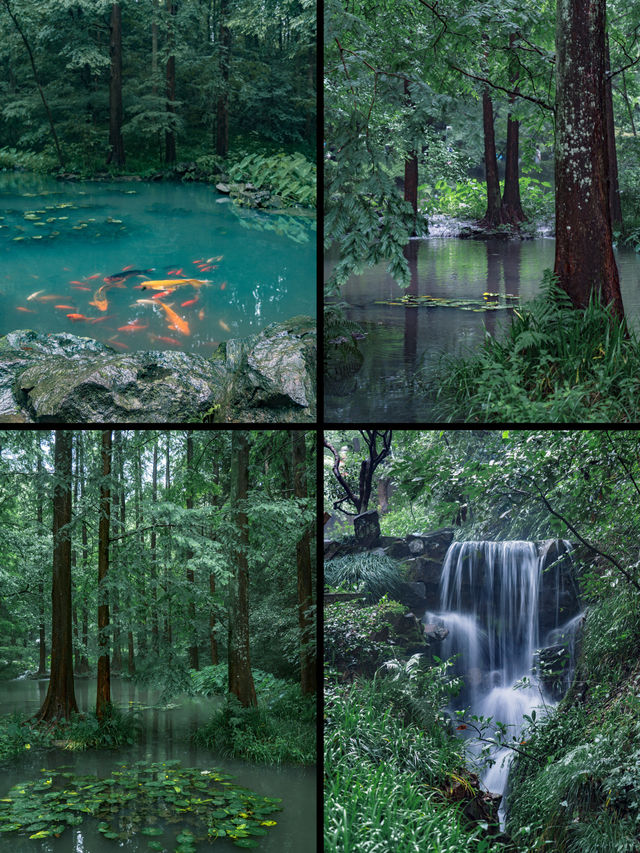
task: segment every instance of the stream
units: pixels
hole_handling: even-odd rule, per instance
[[[261,212],[237,206],[209,185],[192,183],[117,181],[75,183],[22,173],[0,174],[0,336],[20,327],[47,333],[70,332],[98,340],[120,350],[185,350],[209,356],[221,341],[257,333],[270,323],[285,321],[298,314],[316,315],[315,219],[306,211]],[[195,278],[196,284],[182,284],[158,299],[163,290],[145,288],[144,282]],[[177,323],[169,311],[176,312],[184,324]]]
[[[104,779],[119,765],[126,763],[128,767],[137,761],[158,762],[178,759],[184,767],[218,769],[233,776],[233,782],[264,796],[282,798],[282,811],[275,814],[276,825],[261,839],[258,850],[268,853],[313,853],[316,849],[316,768],[254,765],[236,760],[217,757],[206,747],[197,746],[190,741],[189,735],[208,721],[220,698],[180,696],[171,699],[168,708],[142,709],[142,730],[138,743],[111,750],[88,749],[80,752],[57,750],[26,752],[21,758],[4,762],[1,769],[0,796],[4,796],[14,784],[39,777],[41,768],[56,769],[65,766],[77,773],[94,774]],[[97,829],[99,821],[88,817],[80,826],[67,828],[60,837],[36,842],[15,834],[1,836],[0,849],[11,849],[12,853],[112,853],[116,850],[149,852],[148,839],[142,835],[116,842],[105,839]],[[29,714],[38,710],[46,694],[48,680],[19,679],[0,683],[0,714],[18,711]],[[147,706],[158,703],[159,691],[112,677],[112,701],[120,707]],[[81,711],[95,705],[96,679],[75,679],[76,700]],[[225,853],[239,849],[224,838],[211,843],[201,842],[196,850],[214,850]]]
[[[426,305],[412,306],[393,304],[406,295],[451,299],[473,299],[481,303],[485,293],[517,296],[523,303],[538,295],[543,272],[554,265],[555,240],[548,238],[537,238],[529,241],[463,240],[450,237],[431,237],[425,240],[411,242],[407,250],[412,282],[407,290],[398,286],[386,271],[386,263],[380,264],[349,280],[342,290],[341,297],[350,306],[345,310],[347,318],[360,324],[367,336],[357,344],[364,360],[358,370],[356,365],[339,375],[329,372],[325,378],[325,419],[331,423],[434,421],[433,402],[424,394],[424,378],[433,372],[443,351],[452,354],[479,348],[486,332],[495,335],[514,309],[509,307],[493,310]],[[632,249],[620,248],[616,252],[625,309],[631,325],[638,329],[640,317],[640,257]],[[325,275],[334,267],[336,256],[330,252],[325,256]]]

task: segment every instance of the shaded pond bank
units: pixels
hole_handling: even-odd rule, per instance
[[[434,417],[433,401],[425,395],[424,379],[434,371],[441,353],[457,353],[478,348],[487,332],[495,335],[514,309],[502,305],[527,301],[538,295],[544,269],[553,267],[555,246],[554,239],[539,238],[529,241],[486,240],[474,241],[435,237],[424,241],[412,241],[409,247],[411,286],[406,290],[398,286],[386,271],[386,264],[381,264],[350,280],[342,290],[342,297],[348,305],[345,316],[361,325],[367,336],[357,344],[363,361],[330,368],[325,374],[325,417],[330,423],[432,421]],[[633,250],[621,248],[616,251],[625,308],[631,324],[637,327],[640,316],[640,258]],[[329,252],[326,259],[327,271],[333,266],[334,258]],[[501,306],[496,309],[482,310],[491,304]],[[445,306],[447,301],[455,302],[455,307]],[[408,296],[414,304],[401,301]],[[507,294],[518,299],[506,300]]]
[[[141,725],[140,738],[134,745],[111,750],[97,749],[75,752],[61,749],[27,752],[17,760],[3,762],[0,796],[5,796],[12,785],[41,778],[41,768],[55,770],[66,767],[75,773],[96,775],[104,779],[121,764],[129,767],[139,760],[147,763],[179,760],[182,766],[210,770],[214,768],[232,776],[233,782],[263,796],[282,798],[282,810],[272,817],[277,822],[264,837],[259,838],[259,851],[297,853],[316,850],[316,768],[263,766],[221,758],[190,741],[190,734],[207,722],[220,701],[218,697],[209,698],[182,696],[174,698],[166,705],[158,707],[159,691],[114,678],[112,682],[112,699],[122,709],[133,707],[139,710]],[[10,849],[16,853],[70,853],[112,853],[116,850],[149,851],[149,838],[139,835],[127,840],[112,841],[104,838],[98,830],[98,819],[88,818],[79,826],[66,829],[61,837],[37,841],[13,834],[2,836],[3,849]],[[38,709],[46,693],[47,681],[21,680],[0,683],[0,715],[18,711],[29,714]],[[96,679],[77,679],[76,697],[81,711],[94,707]],[[196,850],[230,851],[239,849],[221,837],[214,842],[201,842]],[[182,824],[174,824],[168,832],[179,834]]]

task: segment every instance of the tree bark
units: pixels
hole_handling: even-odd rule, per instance
[[[229,618],[228,667],[229,679],[229,691],[235,695],[244,707],[258,704],[250,664],[249,636],[248,573],[247,552],[249,543],[248,516],[247,512],[249,445],[247,432],[243,430],[233,430],[232,435],[231,485],[231,502],[235,525],[238,532],[237,544],[233,554],[234,574],[231,585],[231,604]]]
[[[122,40],[121,9],[119,3],[113,3],[111,11],[110,28],[110,57],[111,61],[110,74],[110,120],[109,139],[110,149],[106,164],[112,164],[117,167],[122,167],[125,163],[125,154],[122,133],[123,108],[122,101]]]
[[[417,231],[418,205],[417,199],[418,189],[418,160],[416,151],[414,149],[404,161],[404,200],[410,204],[413,210],[413,225],[412,236],[417,236]],[[404,93],[409,105],[412,106],[409,90],[409,82],[405,77],[404,84]]]
[[[210,650],[211,665],[217,665],[219,660],[218,648],[215,627],[216,629],[216,616],[213,604],[216,588],[214,573],[210,573],[209,578],[209,589],[211,600],[209,614],[209,628]],[[219,467],[219,463],[213,454],[212,463],[212,482],[218,486],[220,480]],[[213,490],[210,495],[210,503],[213,509],[218,505],[217,496]],[[210,538],[214,539],[213,531]]]
[[[175,38],[173,30],[175,22],[170,19],[168,40],[172,51],[168,58],[166,68],[166,91],[167,103],[166,107],[169,120],[169,127],[165,132],[165,162],[173,165],[176,161],[176,145],[175,130],[173,126],[173,122],[175,114],[175,99],[176,91],[175,68],[175,56],[173,52]],[[166,7],[172,19],[175,17],[177,11],[175,3],[170,0],[166,0]]]
[[[219,46],[219,71],[221,82],[221,88],[217,98],[216,113],[216,154],[222,157],[226,157],[228,153],[229,137],[228,90],[230,71],[231,31],[227,25],[228,9],[228,0],[220,0],[220,21],[218,42]]]
[[[187,609],[188,613],[189,630],[192,636],[192,640],[189,650],[189,663],[190,667],[199,671],[199,659],[197,638],[196,631],[196,621],[195,604],[192,592],[190,596]],[[187,472],[186,495],[186,510],[193,510],[194,505],[193,496],[193,430],[187,430],[186,435],[186,462]],[[192,585],[192,590],[195,585],[194,573],[192,568],[186,568],[186,574],[187,582]],[[186,556],[188,562],[193,556],[191,549],[188,549]]]
[[[608,187],[609,174],[605,124],[605,0],[594,0],[587,4],[580,0],[559,0],[557,7],[556,45],[557,49],[556,72],[556,240],[555,273],[561,286],[569,295],[575,308],[585,308],[593,294],[598,294],[617,319],[621,320],[624,315],[617,268],[613,253]]]
[[[311,537],[310,530],[307,525],[296,546],[298,619],[300,632],[300,651],[301,689],[303,694],[313,694],[316,690],[316,660],[313,624],[314,619],[310,612],[313,603],[312,596],[312,577],[310,543]],[[302,431],[292,430],[291,435],[295,498],[303,501],[307,498],[306,475],[306,458],[305,435]]]
[[[513,119],[510,111],[507,120],[507,139],[505,169],[505,178],[501,214],[502,222],[517,226],[525,219],[521,204],[519,184],[519,120]],[[519,73],[514,62],[510,76],[510,80],[513,92],[517,91]],[[509,46],[512,51],[517,36],[511,33]],[[512,93],[509,100],[511,109],[515,101],[516,95]]]
[[[492,100],[486,88],[483,92],[483,114],[484,148],[486,186],[487,196],[487,209],[481,223],[488,227],[495,227],[502,223],[500,190],[496,152]]]
[[[102,478],[100,490],[100,512],[98,542],[98,672],[96,714],[99,720],[103,720],[107,707],[111,701],[110,692],[110,666],[108,632],[109,620],[109,608],[106,589],[106,579],[109,567],[109,538],[111,507],[111,491],[110,487],[112,442],[111,437],[111,430],[102,430]]]
[[[157,540],[155,527],[152,527],[150,535],[151,567],[152,604],[151,621],[152,626],[151,635],[151,643],[153,654],[157,656],[159,652],[159,636],[157,602],[157,584],[158,580],[157,561]],[[152,503],[154,507],[157,502],[158,462],[158,443],[157,438],[154,442],[153,451],[152,480]]]
[[[71,538],[70,527],[72,519],[71,482],[72,433],[68,430],[56,430],[54,454],[53,535],[52,618],[51,675],[45,700],[36,717],[37,721],[47,721],[62,718],[69,719],[72,713],[78,712],[74,689],[72,660],[71,595]]]
[[[46,644],[45,619],[44,568],[39,569],[38,586],[39,628],[39,666],[37,675],[42,676],[46,675]],[[37,476],[36,509],[36,518],[39,532],[42,532],[43,522],[43,483],[42,478],[43,474],[42,453],[40,442],[38,438],[37,445]]]

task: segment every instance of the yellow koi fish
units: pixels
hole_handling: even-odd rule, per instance
[[[165,311],[169,320],[171,321],[168,327],[186,335],[190,335],[190,331],[188,323],[184,320],[169,306],[159,300],[156,300],[156,304],[160,305]]]
[[[154,280],[146,281],[140,285],[136,286],[140,289],[172,290],[180,286],[189,285],[196,287],[211,283],[211,280],[185,279],[170,279],[168,280]]]

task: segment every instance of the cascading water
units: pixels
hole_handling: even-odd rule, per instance
[[[472,714],[499,721],[508,726],[508,734],[518,736],[522,728],[524,716],[542,703],[543,685],[534,671],[534,658],[542,640],[562,644],[578,623],[577,597],[567,592],[566,572],[557,569],[548,573],[543,570],[547,561],[548,547],[539,552],[536,542],[518,541],[499,542],[479,541],[454,543],[449,547],[443,566],[440,583],[440,613],[425,613],[424,622],[443,624],[449,630],[438,655],[445,660],[458,655],[453,670],[464,678],[464,687],[457,701],[457,706],[469,708]],[[495,763],[483,776],[486,789],[501,795],[505,791],[512,751],[505,749],[494,755]],[[531,685],[524,689],[513,689],[526,676]],[[562,540],[562,551],[570,552],[571,544]],[[555,704],[550,696],[544,696],[546,705]]]

